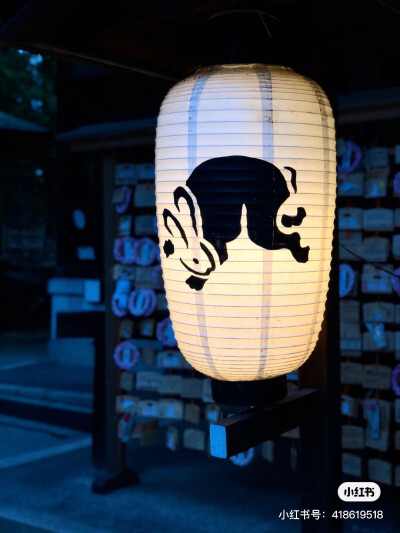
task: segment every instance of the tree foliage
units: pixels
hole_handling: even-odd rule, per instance
[[[54,60],[38,55],[30,54],[21,50],[0,48],[0,111],[51,128],[55,122],[57,102],[55,94],[55,84],[56,64]]]

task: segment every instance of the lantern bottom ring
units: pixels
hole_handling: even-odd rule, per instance
[[[253,381],[224,381],[212,379],[211,383],[212,395],[215,402],[220,405],[233,406],[246,406],[265,407],[274,403],[284,398],[288,394],[286,374],[275,378]]]

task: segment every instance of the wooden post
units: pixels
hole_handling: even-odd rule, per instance
[[[93,462],[95,469],[95,477],[92,487],[93,492],[100,494],[106,494],[118,488],[132,484],[138,481],[136,473],[125,466],[125,445],[121,443],[117,433],[118,425],[118,416],[115,410],[115,399],[118,393],[118,371],[112,356],[116,341],[115,330],[115,318],[109,305],[113,291],[113,278],[112,280],[114,230],[115,226],[112,199],[114,184],[114,164],[112,156],[105,156],[103,162],[103,243],[104,265],[104,299],[106,306],[104,317],[104,347],[98,346],[96,352],[94,398]]]
[[[341,430],[340,397],[340,373],[338,263],[337,231],[335,228],[333,245],[332,266],[324,322],[315,350],[307,361],[299,371],[299,388],[315,388],[320,391],[320,402],[316,404],[313,412],[300,427],[300,453],[302,484],[302,509],[319,510],[326,515],[319,520],[309,519],[302,522],[302,533],[340,533],[342,529],[341,520],[331,518],[333,512],[342,508],[336,491],[341,483]]]

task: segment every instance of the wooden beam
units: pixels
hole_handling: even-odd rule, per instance
[[[121,68],[173,81],[179,79],[194,67],[193,59],[184,54],[188,53],[171,25],[171,17],[165,4],[157,0],[141,4],[134,3],[130,5],[121,0],[114,0],[111,9],[109,4],[91,1],[83,2],[76,0],[59,0],[56,4],[49,0],[33,0],[0,27],[0,44],[26,50],[32,53],[49,53],[61,59],[101,64],[116,68]]]
[[[80,141],[73,142],[69,145],[69,149],[74,152],[98,151],[124,147],[153,145],[155,140],[155,134],[147,134],[145,135],[135,136],[118,139],[104,139]]]
[[[337,115],[337,122],[339,125],[352,124],[357,124],[361,122],[370,122],[382,120],[389,120],[397,118],[400,118],[400,104],[394,104],[390,105],[371,108],[338,110]]]
[[[133,470],[126,468],[125,459],[126,446],[118,437],[118,415],[115,410],[115,401],[119,388],[119,372],[113,360],[112,354],[115,346],[115,318],[109,305],[113,291],[112,269],[113,263],[113,245],[115,233],[114,212],[111,200],[114,186],[114,161],[112,156],[105,156],[103,160],[103,230],[104,262],[104,299],[107,305],[104,315],[104,344],[101,352],[102,358],[96,360],[95,379],[94,430],[93,463],[95,468],[95,476],[92,486],[92,492],[99,494],[105,494],[121,487],[133,484],[138,482],[138,477]]]
[[[283,433],[301,425],[306,418],[310,418],[318,403],[319,393],[313,389],[304,389],[289,394],[283,399],[266,408],[260,409],[250,409],[244,413],[227,417],[215,424],[210,424],[210,452],[212,456],[225,459],[237,454],[268,440],[274,439]]]

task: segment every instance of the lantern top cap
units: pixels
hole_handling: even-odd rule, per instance
[[[222,70],[220,69],[229,70],[251,70],[256,71],[260,70],[264,71],[269,68],[288,70],[293,72],[292,68],[287,66],[274,64],[252,63],[239,63],[237,64],[225,64],[204,66],[197,69],[196,74],[200,72],[204,72],[211,71],[215,69]]]

